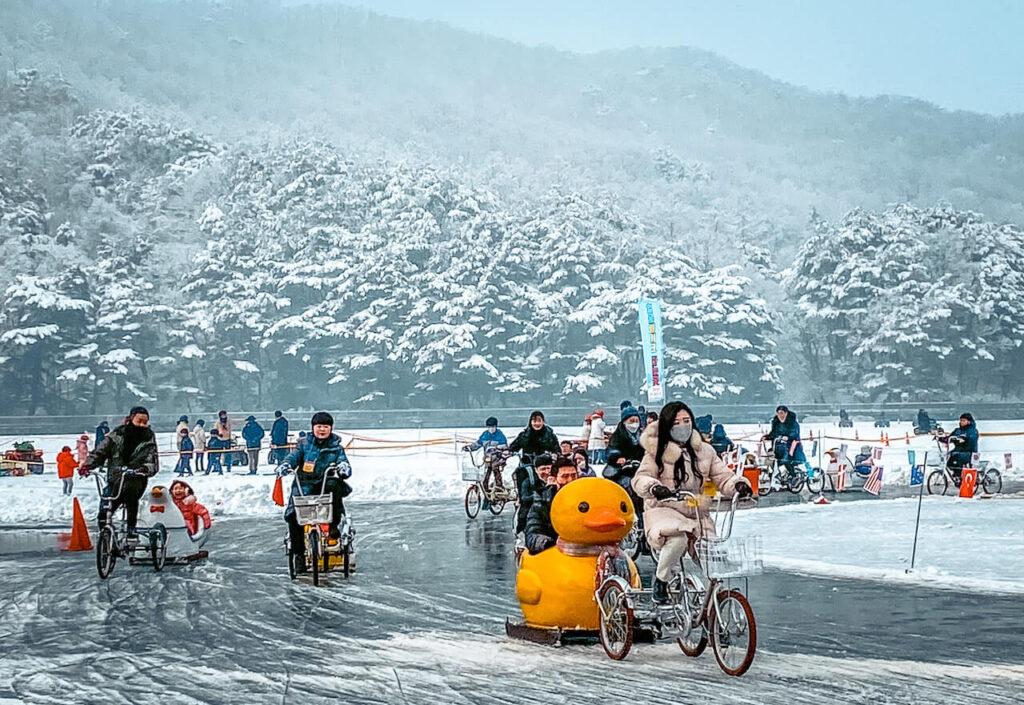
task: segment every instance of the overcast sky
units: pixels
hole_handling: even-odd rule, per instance
[[[692,46],[714,51],[741,65],[794,84],[852,95],[900,94],[925,99],[945,108],[991,113],[1024,112],[1024,0],[760,0],[636,0],[632,2],[598,0],[334,0],[390,15],[441,21],[462,28],[530,44],[545,44],[579,53],[633,46]]]

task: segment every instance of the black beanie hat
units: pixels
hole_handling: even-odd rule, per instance
[[[312,426],[324,424],[333,427],[334,423],[333,417],[327,412],[320,411],[314,414],[311,420],[311,424]]]
[[[139,406],[134,406],[129,410],[128,418],[130,419],[136,415],[140,414],[144,414],[149,416],[149,412],[145,407]]]

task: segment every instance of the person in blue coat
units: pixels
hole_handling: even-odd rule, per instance
[[[222,461],[227,453],[223,452],[230,447],[230,442],[220,438],[219,433],[217,429],[213,429],[210,434],[207,446],[209,458],[206,467],[205,476],[214,472],[219,475],[223,475]],[[230,473],[230,465],[228,470]]]
[[[294,471],[296,476],[292,484],[291,496],[283,517],[288,525],[292,560],[297,572],[306,570],[304,532],[296,519],[293,497],[325,492],[332,496],[333,515],[327,539],[336,541],[340,537],[339,524],[344,512],[343,498],[352,492],[345,479],[351,476],[352,470],[339,436],[333,433],[334,418],[327,412],[316,412],[311,419],[312,433],[300,439],[296,447],[285,459],[278,470],[281,475]],[[337,477],[331,477],[326,474],[333,465],[337,471]]]
[[[958,483],[963,468],[971,466],[974,454],[979,452],[978,448],[979,432],[974,418],[971,413],[965,412],[959,417],[959,427],[946,438],[951,447],[947,460],[947,465]]]
[[[242,431],[242,436],[245,441],[248,455],[249,474],[254,476],[257,472],[258,464],[258,456],[262,440],[265,435],[265,431],[257,422],[254,416],[251,415],[246,418],[246,423]]]
[[[178,443],[179,451],[179,460],[175,469],[175,473],[179,476],[183,476],[187,473],[189,476],[193,475],[191,464],[192,452],[194,449],[194,445],[187,428],[180,430]]]
[[[806,463],[806,458],[803,451],[800,439],[800,429],[796,414],[788,409],[785,405],[779,405],[773,418],[770,432],[764,435],[762,439],[775,441],[774,446],[775,456],[781,466],[786,467],[790,473],[794,472],[797,465]]]
[[[503,487],[502,469],[506,458],[501,458],[496,454],[488,454],[487,451],[493,448],[507,448],[508,444],[506,437],[498,427],[498,419],[492,416],[487,418],[485,422],[486,429],[481,434],[475,443],[464,446],[463,450],[469,452],[482,448],[485,450],[485,458],[488,462],[483,481],[483,485],[485,492],[489,491],[492,478],[496,487]],[[484,509],[489,509],[490,503],[485,497]]]
[[[279,464],[287,456],[288,452],[287,446],[289,425],[288,421],[283,415],[282,411],[278,410],[274,413],[275,419],[272,426],[271,433],[271,447],[269,455],[270,463],[275,464]]]
[[[106,420],[102,420],[96,428],[94,448],[98,447],[103,438],[111,431],[108,423]]]

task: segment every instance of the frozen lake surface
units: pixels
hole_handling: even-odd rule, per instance
[[[552,648],[508,640],[502,627],[506,616],[517,616],[509,513],[467,520],[457,500],[351,503],[358,532],[358,574],[320,589],[288,579],[281,547],[285,524],[269,516],[217,520],[207,563],[155,572],[119,563],[108,582],[97,579],[92,553],[61,554],[55,549],[56,529],[0,528],[0,703],[387,703],[736,702],[763,703],[1006,703],[1016,701],[1024,683],[1019,597],[933,589],[927,586],[798,575],[775,569],[750,581],[750,597],[758,619],[758,653],[750,673],[738,679],[723,675],[710,652],[689,660],[671,643],[637,646],[626,662],[610,662],[599,645]],[[738,518],[737,526],[755,522],[753,511]],[[640,570],[649,575],[652,564],[643,558]],[[984,543],[971,551],[997,550]],[[787,510],[761,509],[766,516]],[[792,522],[805,521],[789,509]]]

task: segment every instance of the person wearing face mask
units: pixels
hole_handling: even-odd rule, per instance
[[[660,555],[652,587],[654,601],[664,604],[669,599],[667,585],[682,556],[688,551],[699,520],[704,536],[713,536],[715,532],[714,522],[704,509],[690,506],[687,501],[673,499],[677,492],[686,491],[700,496],[705,479],[710,479],[724,497],[749,497],[753,493],[746,480],[732,472],[696,431],[693,413],[683,402],[668,403],[662,410],[658,423],[650,425],[641,436],[640,443],[646,453],[632,482],[633,490],[644,499],[644,525],[647,541]]]
[[[640,412],[631,407],[622,410],[620,422],[613,431],[608,447],[608,465],[612,467],[621,467],[630,461],[641,461],[644,455],[644,451],[640,444],[641,421]]]
[[[103,497],[117,497],[111,501],[104,499],[100,502],[99,518],[101,525],[105,518],[113,518],[116,511],[123,505],[126,510],[127,533],[129,538],[137,537],[136,531],[139,502],[145,491],[149,477],[156,475],[159,469],[158,451],[155,434],[149,427],[149,413],[144,407],[138,406],[131,409],[124,424],[110,431],[101,442],[87,457],[81,467],[82,474],[87,476],[91,469],[107,464],[107,485]]]
[[[578,477],[595,477],[596,474],[590,465],[587,450],[582,448],[577,448],[572,452],[571,457],[577,468],[578,473]]]

